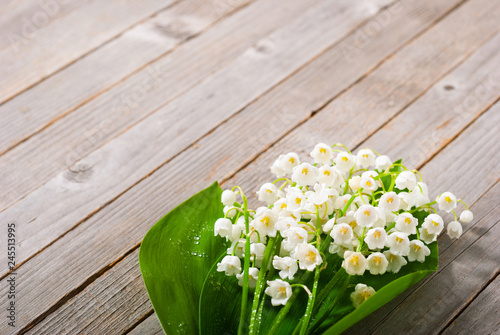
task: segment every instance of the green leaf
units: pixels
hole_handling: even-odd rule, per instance
[[[171,211],[150,229],[144,238],[139,252],[139,262],[142,274],[150,300],[165,332],[169,334],[197,334],[199,318],[199,299],[204,281],[212,266],[222,252],[226,250],[226,245],[222,239],[214,237],[213,229],[215,221],[223,215],[223,206],[220,200],[222,191],[217,182],[208,188],[195,195]]]

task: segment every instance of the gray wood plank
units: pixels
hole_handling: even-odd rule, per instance
[[[157,314],[153,314],[149,316],[128,334],[132,335],[159,335],[164,334],[160,323],[156,315]]]
[[[138,266],[138,249],[122,261],[117,263],[110,271],[115,275],[111,276],[102,276],[96,279],[93,285],[84,290],[79,296],[69,299],[68,304],[60,308],[66,317],[63,321],[52,315],[48,316],[43,323],[32,328],[28,333],[35,334],[121,334],[128,330],[130,326],[137,322],[152,309],[150,301],[144,293],[145,288],[141,275],[135,270]]]
[[[39,187],[68,167],[151,113],[188,90],[213,73],[230,63],[258,41],[304,12],[309,7],[323,0],[314,0],[306,2],[300,0],[289,0],[284,8],[281,0],[260,0],[218,24],[197,38],[192,39],[169,54],[159,59],[104,93],[53,124],[48,128],[0,157],[0,169],[8,178],[0,178],[0,187],[3,191],[0,200],[0,211]]]
[[[0,106],[0,139],[0,155],[80,106],[129,76],[136,71],[147,66],[151,62],[171,51],[183,42],[199,34],[226,15],[235,11],[250,2],[250,0],[233,1],[231,6],[215,7],[213,3],[201,0],[187,0],[176,4],[146,21],[128,30],[118,37],[38,84]],[[150,67],[150,73],[155,71]]]
[[[234,134],[239,134],[245,137],[247,133],[240,134],[248,124],[240,121],[250,121],[259,117],[247,117],[247,119],[239,119],[240,122],[228,123],[226,128],[218,128],[213,134],[213,140],[204,139],[195,146],[179,156],[134,188],[134,192],[128,192],[122,197],[90,219],[96,226],[87,226],[88,221],[74,230],[47,250],[59,250],[59,248],[78,248],[84,245],[93,250],[98,246],[107,246],[106,252],[101,252],[97,255],[114,254],[121,254],[123,251],[111,251],[111,243],[115,243],[114,248],[124,248],[123,242],[119,243],[110,238],[105,241],[94,241],[97,228],[101,231],[98,235],[105,239],[111,232],[122,231],[126,240],[141,239],[147,227],[138,227],[138,222],[148,222],[153,223],[167,211],[166,207],[174,205],[183,194],[187,196],[210,182],[202,180],[207,176],[207,168],[214,167],[213,172],[209,179],[227,177],[235,170],[234,164],[241,166],[243,157],[238,154],[238,148],[223,147],[221,142],[215,142],[213,149],[210,142],[227,132],[234,138]],[[92,239],[80,242],[87,228],[92,231]],[[89,270],[85,271],[81,265],[67,271],[79,271],[89,273]],[[47,257],[44,263],[53,261],[45,252],[38,256]],[[171,175],[179,176],[176,180],[177,185],[172,183]],[[82,259],[82,265],[87,267],[90,262]],[[39,257],[35,257],[29,264],[39,262]],[[203,161],[203,170],[198,167],[199,161]],[[217,155],[215,148],[225,151]],[[165,194],[176,194],[171,198],[166,198]],[[113,217],[123,215],[126,213],[121,220]],[[221,154],[230,157],[221,160]],[[178,175],[181,169],[184,171],[182,175]],[[349,129],[344,127],[347,136]],[[468,11],[470,8],[465,7],[464,11]],[[441,25],[435,29],[442,29]],[[235,133],[230,133],[231,128]],[[113,222],[117,225],[110,226]],[[415,67],[415,71],[421,70]]]
[[[34,0],[25,0],[17,1],[13,0],[11,1],[3,1],[0,10],[0,30],[2,33],[0,40],[0,51],[9,48],[19,48],[18,43],[28,43],[30,39],[36,36],[37,31],[44,29],[56,21],[61,19],[77,9],[88,4],[89,0],[72,1],[58,0],[48,0],[44,1]]]
[[[20,237],[18,262],[26,259],[72,227],[103,204],[114,198],[200,137],[234,114],[304,65],[325,49],[338,41],[361,22],[375,13],[371,1],[358,2],[353,6],[349,0],[327,1],[313,8],[297,20],[278,30],[258,44],[267,46],[265,52],[261,47],[251,48],[235,61],[168,105],[100,148],[9,209],[1,213],[0,217],[24,222],[29,226]],[[23,221],[26,216],[31,216],[29,220]],[[42,207],[41,198],[46,199]],[[174,126],[171,120],[177,120]],[[344,8],[343,13],[337,8]]]
[[[463,311],[443,333],[445,335],[450,335],[455,334],[459,335],[466,334],[497,334],[500,330],[500,295],[497,293],[500,292],[500,277],[497,276],[494,281],[487,286],[485,290],[481,292],[477,298]],[[148,324],[153,323],[148,320]]]
[[[31,39],[26,43],[20,43],[13,48],[8,48],[0,52],[0,99],[0,103],[9,99],[59,70],[109,40],[115,37],[128,28],[172,4],[174,0],[149,0],[139,1],[109,0],[105,2],[93,1],[57,21],[43,29],[36,31]]]

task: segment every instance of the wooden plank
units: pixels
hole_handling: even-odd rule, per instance
[[[127,192],[113,203],[73,230],[42,253],[31,260],[26,270],[36,273],[46,268],[51,268],[50,262],[58,263],[56,250],[77,250],[84,247],[95,255],[84,255],[82,259],[76,260],[81,263],[77,265],[71,264],[71,268],[57,269],[59,276],[65,277],[60,271],[72,273],[74,279],[79,276],[73,272],[92,273],[91,267],[96,266],[97,258],[123,254],[128,250],[123,241],[130,241],[129,248],[133,245],[133,241],[140,241],[147,228],[178,202],[179,197],[186,197],[209,182],[203,180],[207,175],[207,169],[211,167],[214,174],[208,177],[210,179],[227,177],[239,166],[244,163],[240,147],[220,145],[229,141],[217,142],[223,135],[228,136],[229,140],[234,141],[236,133],[245,138],[249,137],[247,131],[255,131],[255,127],[251,126],[250,121],[260,118],[253,114],[245,119],[239,119],[233,125],[232,120],[201,141],[195,146],[180,155],[135,187],[132,192]],[[118,230],[123,238],[118,241],[112,237]],[[59,290],[67,290],[61,286],[68,283],[59,283]],[[463,12],[470,13],[470,7],[465,7]],[[221,163],[220,157],[229,157]],[[177,176],[175,182],[171,178],[172,174]],[[350,129],[343,128],[347,136]],[[141,227],[139,222],[148,223]],[[102,260],[105,265],[110,260]],[[443,29],[441,25],[435,29]],[[199,166],[199,162],[203,162],[203,166]],[[415,66],[415,71],[421,71]],[[178,173],[182,168],[183,174]],[[402,57],[399,61],[407,59]],[[456,38],[461,38],[460,33]],[[425,38],[421,43],[426,43]],[[259,101],[266,100],[262,97]],[[483,19],[478,15],[479,20]]]
[[[138,248],[123,261],[118,263],[110,271],[115,275],[100,277],[90,286],[83,291],[76,297],[69,299],[68,303],[59,310],[66,316],[63,320],[57,318],[54,314],[50,315],[40,324],[28,331],[29,334],[121,334],[127,331],[131,325],[139,321],[152,307],[145,290],[141,275],[135,269],[139,267],[138,260]]]
[[[478,209],[474,209],[476,218],[473,226],[464,225],[464,235],[458,241],[453,242],[446,236],[439,238],[440,260],[440,269],[444,268],[474,240],[475,233],[468,238],[465,233],[476,226],[494,206],[487,201],[483,202],[482,193],[499,180],[500,172],[495,167],[500,165],[500,157],[492,157],[492,151],[500,139],[496,127],[496,122],[500,121],[500,104],[497,103],[469,127],[441,153],[427,164],[422,170],[423,177],[432,187],[432,197],[436,196],[441,190],[450,189],[470,204],[475,203],[479,198]],[[403,315],[411,314],[417,316],[424,317],[428,312],[427,308],[404,305],[406,300],[421,304],[431,298],[429,296],[418,293],[420,288],[430,284],[435,274],[421,284],[406,291],[400,296],[368,317],[351,330],[360,334],[371,334],[380,329],[386,331],[396,324],[401,324],[401,331],[415,326],[408,320],[403,320]],[[448,313],[453,313],[454,305],[450,305],[444,309],[439,311],[439,315],[433,323],[421,328],[423,333],[442,328],[441,322],[450,317]],[[443,173],[444,166],[453,173]],[[446,222],[452,221],[449,215],[444,217]],[[446,282],[452,281],[452,277],[442,279]],[[495,189],[498,195],[499,184],[495,184]],[[491,225],[494,221],[487,219],[487,223]],[[461,176],[458,184],[456,175]],[[400,320],[398,316],[403,310]],[[496,201],[494,196],[491,201]],[[463,248],[456,247],[461,246],[465,244]]]
[[[0,178],[0,187],[3,191],[0,200],[0,211],[34,190],[80,159],[176,97],[232,61],[260,39],[304,12],[307,8],[323,0],[314,0],[306,2],[300,0],[291,0],[283,7],[282,0],[260,0],[218,24],[197,38],[192,39],[169,54],[150,64],[150,66],[137,72],[105,93],[86,104],[0,157],[0,169],[8,178]]]
[[[70,112],[100,94],[139,69],[174,49],[180,44],[200,33],[226,15],[248,4],[250,0],[233,1],[232,6],[215,7],[213,3],[201,0],[187,0],[176,4],[152,18],[134,27],[90,54],[9,101],[0,106],[0,117],[4,122],[0,123],[0,155]]]
[[[27,43],[19,43],[15,47],[0,51],[0,63],[2,67],[0,71],[0,103],[4,102],[47,77],[106,42],[114,38],[128,28],[172,4],[174,0],[147,0],[138,2],[121,0],[110,0],[105,2],[94,1],[55,22],[44,29],[37,30]]]
[[[447,327],[443,333],[444,335],[459,334],[457,335],[468,334],[496,334],[500,329],[500,309],[497,307],[500,306],[500,295],[497,293],[500,292],[500,277],[497,276],[493,282],[488,285],[484,291],[480,293],[478,297],[473,301],[471,305],[466,308],[449,327]],[[149,319],[148,321],[148,325],[152,323]]]
[[[148,317],[129,333],[131,335],[162,335],[163,331],[160,323],[158,319],[157,318],[156,314],[153,314]]]
[[[315,56],[334,43],[368,17],[374,14],[374,9],[371,1],[357,2],[355,6],[348,0],[333,2],[326,1],[320,4],[289,25],[275,32],[258,45],[267,45],[266,52],[260,47],[250,49],[234,62],[204,81],[189,92],[111,141],[31,194],[26,199],[0,214],[2,218],[24,222],[29,226],[20,237],[18,261],[25,260],[54,240],[92,212],[127,189],[204,134],[235,113],[302,66]],[[19,215],[26,217],[28,210],[36,215],[25,221]],[[52,202],[41,207],[40,198]],[[177,120],[174,127],[164,130],[172,125],[172,120]],[[219,94],[225,88],[225,95]],[[199,118],[201,112],[205,118]],[[328,34],[320,33],[327,30]],[[343,7],[344,12],[338,10]]]
[[[77,1],[53,0],[46,0],[42,1],[36,0],[22,0],[20,1],[12,1],[6,5],[4,0],[0,9],[0,30],[2,33],[2,38],[0,38],[0,51],[9,48],[19,48],[16,43],[27,43],[35,35],[38,30],[44,29],[55,21],[59,20],[75,10],[88,4],[89,0]]]

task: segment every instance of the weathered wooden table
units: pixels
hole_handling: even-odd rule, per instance
[[[439,239],[440,270],[351,329],[352,334],[487,334],[499,332],[500,184],[500,0],[146,0],[139,1],[43,0],[5,0],[0,9],[0,187],[1,259],[0,334],[153,334],[162,332],[146,293],[138,265],[138,252],[141,240],[150,227],[179,202],[215,181],[252,190],[271,177],[268,168],[278,154],[294,150],[306,156],[316,142],[341,142],[352,148],[369,147],[406,161],[408,165],[420,169],[434,196],[447,189],[463,197],[475,213],[474,223],[465,226],[462,238],[452,242],[446,235]],[[7,230],[10,223],[15,223],[16,269],[9,274],[7,254]],[[15,327],[9,326],[7,306],[15,300],[16,316]],[[15,277],[15,299],[8,298],[9,278]]]

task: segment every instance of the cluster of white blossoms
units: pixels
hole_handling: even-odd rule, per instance
[[[292,294],[292,286],[289,282],[301,271],[312,271],[326,266],[325,253],[337,254],[343,259],[342,266],[349,276],[361,276],[368,272],[373,275],[381,275],[387,272],[396,273],[409,262],[424,262],[431,252],[428,245],[436,241],[438,236],[445,228],[445,222],[432,206],[437,204],[440,211],[453,212],[455,219],[446,225],[446,231],[451,238],[458,238],[462,233],[462,223],[470,223],[474,216],[464,203],[449,192],[442,193],[433,202],[429,197],[428,188],[418,171],[410,171],[398,161],[394,162],[387,156],[379,154],[369,149],[363,149],[354,154],[341,144],[331,146],[320,143],[311,151],[312,162],[302,162],[298,155],[292,152],[279,157],[272,165],[271,171],[279,179],[263,184],[257,192],[258,200],[266,204],[254,210],[246,210],[243,201],[238,203],[238,193],[242,197],[241,191],[227,190],[223,192],[224,216],[215,222],[215,233],[231,242],[226,255],[218,265],[217,270],[236,277],[243,284],[243,262],[246,250],[250,250],[249,287],[255,287],[261,267],[273,274],[273,278],[267,278],[266,294],[272,297],[272,305],[285,305]],[[373,289],[359,283],[350,297],[356,307],[374,293]],[[269,239],[279,241],[268,262],[263,264]],[[465,206],[458,219],[455,211],[459,202]],[[246,229],[245,211],[248,219],[248,235]],[[245,248],[248,240],[250,248]]]

